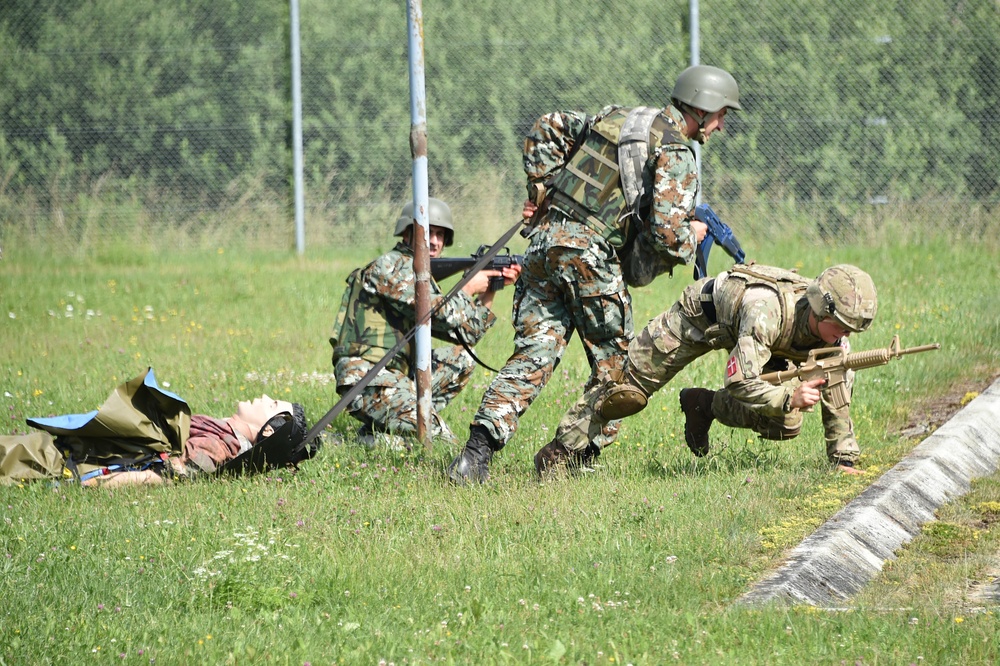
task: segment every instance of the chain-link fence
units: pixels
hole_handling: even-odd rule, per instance
[[[293,246],[289,7],[280,1],[6,0],[0,7],[0,235],[83,246],[110,240],[226,244],[248,239]],[[856,242],[881,225],[915,233],[959,222],[974,231],[996,226],[995,206],[1000,198],[1000,10],[995,0],[911,0],[891,4],[854,0],[703,0],[699,7],[702,63],[724,66],[740,81],[744,111],[727,117],[727,131],[704,147],[704,199],[727,219],[760,234],[774,233],[776,221],[800,234]],[[446,199],[483,240],[514,217],[524,193],[519,151],[523,135],[540,113],[567,108],[593,113],[606,104],[664,104],[677,74],[690,62],[687,1],[542,2],[429,0],[423,3],[431,194]],[[409,93],[405,2],[302,0],[300,8],[307,247],[387,239],[392,222],[410,194]]]

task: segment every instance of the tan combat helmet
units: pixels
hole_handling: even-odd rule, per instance
[[[739,87],[734,77],[723,69],[706,65],[696,65],[686,68],[677,78],[671,97],[672,99],[696,109],[709,113],[713,113],[725,107],[737,110],[742,110],[739,100]]]
[[[870,276],[864,271],[852,265],[840,264],[826,269],[807,286],[806,296],[813,311],[819,319],[832,318],[850,332],[862,332],[870,326],[877,313],[877,295],[875,286]]]
[[[441,227],[446,230],[445,239],[445,247],[453,245],[454,230],[452,214],[448,205],[444,202],[435,198],[428,198],[428,221],[429,225]],[[405,230],[413,224],[414,216],[414,206],[412,201],[405,205],[397,221],[394,236],[402,236]]]

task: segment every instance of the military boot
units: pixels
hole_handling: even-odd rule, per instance
[[[701,457],[706,455],[710,450],[710,446],[708,434],[714,417],[712,413],[712,403],[715,395],[715,391],[699,388],[680,390],[680,406],[686,417],[685,428],[685,440],[688,447],[695,456]]]
[[[548,473],[553,472],[561,467],[565,467],[571,459],[571,453],[558,440],[554,439],[535,453],[534,462],[536,471],[540,477],[544,477]]]
[[[573,473],[593,472],[595,462],[601,453],[601,448],[595,444],[591,444],[585,449],[581,451],[571,452],[560,443],[554,439],[539,450],[534,457],[535,468],[539,476],[543,477],[550,473],[554,473],[561,468],[568,472]]]
[[[580,472],[594,472],[596,467],[601,467],[596,462],[602,451],[601,447],[595,444],[591,443],[587,448],[575,455],[575,459],[577,467]]]
[[[487,430],[482,425],[471,425],[470,430],[470,437],[461,453],[452,461],[448,468],[448,476],[455,484],[464,485],[470,481],[484,483],[489,477],[488,467],[495,449],[499,448]]]

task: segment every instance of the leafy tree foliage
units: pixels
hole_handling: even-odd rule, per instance
[[[171,206],[178,219],[203,208],[250,200],[288,200],[291,117],[287,4],[260,0],[5,0],[0,15],[0,196],[29,198],[47,208],[60,207],[82,195],[137,201],[141,207]],[[793,203],[845,219],[872,203],[942,198],[995,203],[1000,196],[1000,73],[1000,10],[994,0],[896,0],[884,4],[856,0],[713,0],[701,3],[701,61],[730,69],[741,83],[745,111],[729,117],[727,135],[704,148],[706,196],[715,202]],[[423,4],[430,180],[435,191],[466,187],[485,177],[500,178],[512,194],[521,192],[520,145],[524,133],[538,115],[559,108],[593,113],[605,104],[665,104],[674,79],[689,60],[686,0],[603,3],[438,0]],[[306,0],[301,9],[305,161],[311,207],[330,210],[344,203],[400,201],[408,196],[410,109],[405,3]]]

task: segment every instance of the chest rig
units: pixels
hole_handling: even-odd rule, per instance
[[[611,107],[589,121],[580,143],[564,166],[553,177],[549,186],[553,189],[552,206],[574,219],[579,220],[599,233],[614,247],[621,248],[629,239],[629,228],[633,218],[639,219],[647,212],[651,202],[652,172],[645,168],[652,148],[668,144],[684,144],[678,132],[659,109],[651,107],[622,108]]]
[[[346,280],[347,284],[333,328],[330,344],[333,348],[333,364],[343,357],[358,357],[373,363],[378,362],[388,349],[393,348],[402,336],[401,330],[407,330],[407,323],[387,311],[379,299],[363,289],[363,273],[371,265],[354,270]],[[414,350],[412,341],[386,366],[408,375]]]
[[[728,331],[735,337],[736,320],[746,292],[750,287],[765,287],[775,292],[779,299],[781,311],[780,333],[776,342],[771,350],[774,355],[793,360],[805,359],[805,354],[795,350],[791,345],[794,332],[796,304],[804,296],[810,280],[792,271],[769,266],[752,264],[748,265],[736,265],[726,273],[726,277],[721,281],[717,279],[712,299],[715,309],[717,325],[723,330]]]

